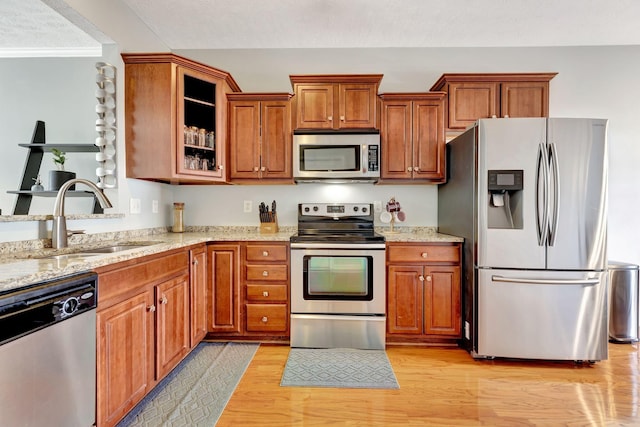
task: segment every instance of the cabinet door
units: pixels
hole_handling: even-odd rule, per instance
[[[413,154],[412,143],[412,129],[411,125],[412,121],[412,105],[411,101],[385,101],[383,104],[381,131],[382,132],[381,139],[382,164],[381,175],[381,179],[410,179],[412,176],[412,158]]]
[[[224,159],[223,142],[219,136],[217,122],[221,114],[218,110],[217,100],[223,98],[218,82],[214,79],[201,73],[178,66],[177,71],[177,122],[174,148],[176,153],[176,174],[199,177],[222,178],[223,167],[221,163]],[[196,134],[193,145],[184,133],[189,130],[197,132],[204,129],[206,133],[213,132],[216,136],[214,144],[205,144]]]
[[[160,284],[155,287],[157,312],[156,343],[157,380],[161,379],[189,353],[190,347],[190,340],[189,327],[190,323],[189,310],[189,276],[185,275],[172,279]]]
[[[420,279],[423,273],[423,266],[417,266],[389,265],[388,269],[387,322],[387,330],[389,334],[413,334],[418,335],[422,334],[423,312],[423,284]]]
[[[261,178],[287,179],[292,178],[292,152],[291,129],[291,109],[289,101],[263,101],[261,104],[261,136],[260,140],[261,160],[260,168]]]
[[[113,426],[144,397],[154,383],[154,328],[153,297],[150,291],[145,291],[97,313],[98,336],[97,347],[97,426]]]
[[[240,261],[239,257],[240,251],[240,246],[236,244],[222,245],[209,245],[207,264],[208,270],[207,285],[207,294],[208,332],[219,333],[241,333],[240,310]]]
[[[433,180],[444,180],[445,176],[445,158],[444,154],[445,146],[444,123],[444,108],[441,101],[414,101],[413,106],[413,174],[414,178],[428,179]]]
[[[338,88],[339,92],[339,121],[333,126],[339,128],[376,128],[376,86],[373,84],[339,84]]]
[[[206,297],[207,281],[206,275],[207,273],[207,267],[206,263],[207,259],[206,247],[203,246],[190,251],[190,259],[191,263],[190,270],[190,282],[191,320],[190,343],[191,348],[195,347],[206,335],[207,331],[207,301]]]
[[[296,129],[333,129],[334,100],[333,84],[300,84],[296,86]]]
[[[499,83],[483,82],[455,83],[449,83],[448,127],[451,129],[464,129],[475,122],[478,118],[489,118],[495,115],[499,115]]]
[[[453,266],[434,266],[430,267],[425,267],[425,283],[424,333],[430,335],[444,335],[452,337],[460,337],[461,329],[461,319],[460,268]]]
[[[548,82],[505,82],[501,84],[501,117],[547,117],[549,100],[548,97]]]
[[[260,125],[261,119],[260,102],[256,101],[229,101],[229,136],[230,158],[230,179],[256,179],[260,177]]]

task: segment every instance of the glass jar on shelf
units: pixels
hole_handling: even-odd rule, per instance
[[[215,132],[213,131],[208,131],[206,135],[206,147],[210,148],[214,148],[215,146]]]
[[[204,129],[199,129],[198,134],[198,140],[197,145],[203,147],[207,146],[206,145],[206,130]]]

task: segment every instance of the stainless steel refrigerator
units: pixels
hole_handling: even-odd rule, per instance
[[[558,118],[508,118],[504,119],[482,119],[447,144],[448,180],[438,191],[438,232],[464,237],[463,272],[463,345],[477,358],[507,357],[512,358],[588,361],[607,359],[608,332],[607,249],[607,120]]]

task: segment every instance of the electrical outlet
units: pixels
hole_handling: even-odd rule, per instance
[[[376,212],[378,213],[382,211],[382,205],[381,201],[375,201],[373,202],[374,206],[374,212]]]
[[[140,214],[141,212],[141,200],[136,198],[131,198],[130,201],[130,213],[133,214]]]
[[[159,211],[159,209],[158,200],[152,200],[152,213],[158,213]]]
[[[252,211],[252,201],[248,200],[245,200],[243,203],[243,209],[244,213],[251,213]]]

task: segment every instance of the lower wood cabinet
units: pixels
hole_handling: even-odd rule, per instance
[[[206,295],[207,287],[207,250],[204,244],[190,250],[190,272],[191,276],[190,280],[191,286],[190,302],[191,314],[191,325],[190,344],[191,348],[195,347],[207,334],[207,299]]]
[[[97,320],[97,427],[114,426],[166,375],[187,355],[192,347],[191,319],[191,300],[198,297],[191,292],[193,288],[190,279],[190,250],[178,250],[128,261],[99,268]]]
[[[461,337],[461,289],[460,276],[461,244],[437,244],[389,243],[387,249],[387,340],[392,341],[424,341],[446,339],[457,339]]]
[[[208,331],[210,336],[218,338],[231,337],[238,339],[266,340],[271,341],[286,341],[289,337],[289,247],[287,242],[234,242],[209,244],[208,254],[209,284],[208,288],[209,314]]]

